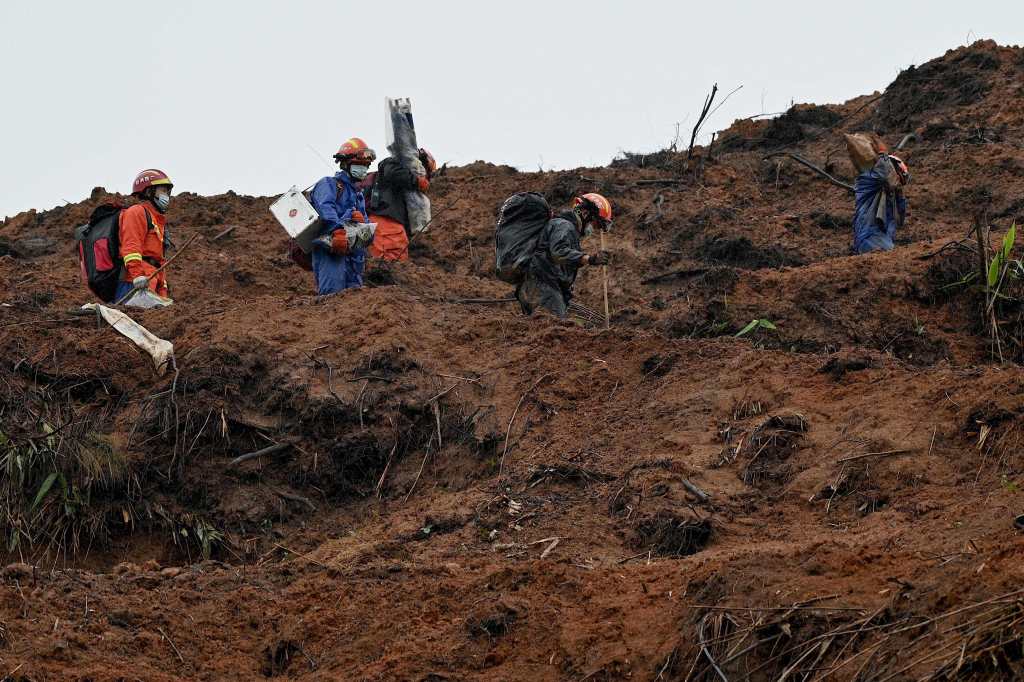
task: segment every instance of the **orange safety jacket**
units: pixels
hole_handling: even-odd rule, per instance
[[[371,256],[379,259],[395,261],[409,261],[409,239],[403,224],[389,217],[370,213],[369,220],[377,225],[373,241],[369,248]]]
[[[120,255],[125,265],[122,280],[128,282],[139,276],[149,276],[164,264],[164,237],[166,217],[151,206],[147,200],[123,210],[119,217]],[[149,286],[156,294],[167,297],[168,293],[165,273],[161,272],[150,280]]]

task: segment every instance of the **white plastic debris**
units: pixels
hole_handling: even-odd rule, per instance
[[[156,336],[126,314],[118,310],[97,304],[90,303],[82,306],[84,310],[98,310],[101,316],[117,331],[132,341],[141,349],[148,353],[152,358],[158,375],[163,375],[173,356],[173,343]]]

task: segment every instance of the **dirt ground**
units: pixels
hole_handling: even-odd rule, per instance
[[[369,266],[367,287],[318,300],[309,274],[292,265],[266,197],[176,195],[168,222],[175,243],[201,235],[169,269],[173,307],[130,314],[175,347],[176,369],[158,377],[149,359],[109,327],[70,312],[90,299],[80,282],[70,232],[111,195],[99,188],[83,202],[8,218],[0,227],[0,462],[4,470],[0,516],[0,676],[12,680],[544,680],[1007,679],[1024,673],[1024,537],[1013,522],[1024,509],[1024,377],[1013,345],[999,363],[982,329],[977,293],[959,283],[976,266],[963,241],[980,211],[988,216],[995,241],[1024,214],[1024,50],[980,42],[904,72],[883,92],[828,106],[800,105],[776,120],[739,120],[687,163],[686,153],[629,154],[605,167],[528,174],[482,162],[439,171],[431,192],[436,217],[429,234],[414,243],[412,263]],[[554,206],[593,189],[611,198],[617,218],[609,241],[611,326],[521,315],[493,273],[493,218],[504,197],[521,190],[543,191]],[[839,132],[876,130],[894,145],[909,132],[910,216],[893,252],[850,257],[852,196],[775,152],[797,152],[849,182],[854,177]],[[601,272],[582,271],[577,299],[594,311],[602,308]],[[283,448],[236,464],[231,459],[276,444]],[[740,335],[752,319],[771,322]]]

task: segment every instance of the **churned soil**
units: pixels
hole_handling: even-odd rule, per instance
[[[85,502],[60,480],[14,528],[5,512],[0,580],[0,675],[12,680],[249,680],[273,677],[318,680],[579,680],[1008,678],[1022,673],[1024,539],[1013,520],[1024,511],[1024,373],[1014,361],[994,361],[975,292],[961,281],[977,268],[966,237],[978,213],[988,216],[995,241],[1024,214],[1024,50],[980,42],[903,72],[886,90],[839,105],[801,105],[772,121],[740,120],[687,161],[685,153],[630,154],[606,167],[529,174],[482,162],[438,171],[431,188],[435,222],[413,245],[411,263],[369,265],[366,287],[325,298],[313,297],[311,276],[289,261],[285,237],[267,209],[273,197],[178,195],[168,216],[174,243],[201,235],[167,270],[174,306],[129,314],[175,347],[176,367],[161,376],[125,337],[72,310],[91,300],[80,280],[70,233],[97,205],[115,198],[99,187],[81,203],[16,215],[0,225],[0,476],[12,476],[12,444],[60,437],[101,439],[113,465]],[[523,190],[541,191],[558,207],[582,190],[604,192],[617,214],[608,238],[610,323],[523,316],[493,273],[493,219],[504,197]],[[877,130],[894,146],[908,133],[910,217],[892,253],[850,256],[852,196],[774,151],[796,152],[848,182],[854,177],[839,132]],[[77,533],[10,542],[42,513],[64,513]],[[575,291],[580,304],[602,311],[602,271],[583,269]],[[68,431],[36,434],[43,414],[63,415]],[[277,444],[276,450],[238,462],[233,459]]]

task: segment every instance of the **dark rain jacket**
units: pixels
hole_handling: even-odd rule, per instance
[[[368,211],[372,214],[388,217],[402,224],[405,228],[407,236],[410,232],[408,213],[405,200],[405,192],[418,190],[418,179],[415,173],[401,165],[398,160],[390,157],[384,159],[378,164],[378,168],[369,184],[364,189]]]
[[[582,250],[580,234],[576,215],[571,211],[565,211],[553,217],[542,232],[530,264],[530,272],[539,279],[558,287],[567,302],[571,299],[571,290],[576,279],[578,270],[585,256]]]
[[[561,213],[550,219],[541,233],[536,247],[526,270],[524,281],[516,291],[524,312],[531,313],[537,307],[543,307],[559,317],[566,317],[568,303],[572,297],[572,288],[585,255],[581,248],[581,240],[576,215],[570,210]]]

